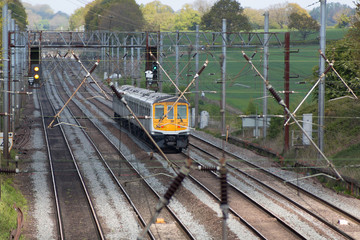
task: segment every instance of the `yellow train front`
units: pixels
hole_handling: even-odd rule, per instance
[[[177,97],[168,94],[156,92],[151,90],[139,88],[127,85],[124,85],[117,89],[123,96],[129,106],[138,118],[144,127],[150,134],[160,148],[175,148],[179,150],[188,147],[188,136],[190,132],[189,125],[189,104],[186,100],[180,99],[176,104]],[[123,127],[127,127],[135,135],[148,141],[146,135],[137,122],[130,115],[130,113],[120,99],[114,96],[113,105],[114,115]]]

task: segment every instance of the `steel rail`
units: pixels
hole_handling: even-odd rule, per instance
[[[254,177],[230,163],[226,163],[230,168],[242,174],[264,187],[270,190],[301,209],[329,227],[335,231],[349,239],[355,239],[345,232],[335,226],[322,217],[317,215],[313,212],[307,209],[300,204],[286,196],[270,186],[265,184],[265,183],[255,177]],[[313,194],[298,186],[290,182],[286,183],[295,190],[299,190],[308,196],[340,213],[354,221],[360,224],[360,219],[357,217],[352,215],[330,203]],[[286,180],[265,169],[238,156],[226,150],[225,149],[225,153],[233,157],[233,158],[242,160],[246,164],[264,173],[273,177],[281,182],[287,181]],[[192,135],[192,137],[196,138],[222,151],[222,148],[215,145],[209,141],[198,136]],[[218,157],[210,153],[205,151],[198,147],[190,143],[194,147],[207,154],[217,159]]]
[[[96,228],[100,238],[105,240],[105,237],[100,224],[93,204],[88,190],[87,189],[85,182],[78,165],[75,157],[71,149],[69,142],[61,125],[59,125],[62,135],[67,146],[69,152],[71,156],[80,181],[82,186],[91,210],[92,215],[95,222]],[[54,113],[55,111],[55,107],[54,107],[52,102],[49,100],[49,102],[53,111]],[[48,94],[45,90],[45,93],[48,99],[49,99]],[[48,141],[47,143],[48,147],[50,145]],[[47,135],[47,131],[46,129],[46,133]]]
[[[98,129],[98,130],[118,152],[122,158],[126,160],[127,162],[141,179],[144,179],[144,182],[151,190],[157,197],[159,200],[161,196],[156,192],[154,188],[149,185],[145,180],[145,177],[140,174],[140,173],[133,164],[129,158],[124,155],[120,149],[118,149],[117,145],[114,143],[112,141],[100,128],[97,124],[92,121],[91,118],[86,119],[91,122],[94,127]],[[195,239],[191,232],[182,221],[178,218],[176,214],[171,208],[171,207],[167,206],[167,208],[169,212],[179,224],[183,231],[187,234],[190,239]],[[116,181],[120,186],[121,184],[117,179],[115,175],[112,171],[110,167],[107,163],[105,159],[103,159],[105,165],[106,163],[106,166],[109,166],[109,170],[116,180]],[[150,234],[152,237],[152,239],[156,239],[155,238],[151,232]],[[93,99],[94,101],[98,101],[97,99]],[[128,196],[130,200],[130,196],[126,195]],[[124,191],[126,192],[125,188]],[[140,213],[139,216],[141,216]]]

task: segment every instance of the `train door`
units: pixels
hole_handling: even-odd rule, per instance
[[[168,124],[166,129],[169,131],[175,131],[177,130],[176,125],[176,119],[174,114],[175,110],[175,106],[173,107],[172,103],[169,103],[167,106],[167,120]]]

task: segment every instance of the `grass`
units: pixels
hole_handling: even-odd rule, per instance
[[[24,214],[27,210],[27,202],[26,200],[19,190],[15,188],[11,178],[5,177],[2,176],[1,189],[0,213],[1,217],[0,218],[0,239],[9,239],[9,235],[12,230],[16,229],[17,225],[17,213],[14,209],[13,206],[16,202],[16,206],[20,208]]]

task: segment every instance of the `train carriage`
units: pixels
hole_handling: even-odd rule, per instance
[[[141,123],[150,134],[160,148],[175,148],[180,150],[188,146],[189,124],[189,103],[183,99],[177,101],[177,97],[167,94],[145,89],[135,87],[127,85],[124,85],[116,89],[120,92],[124,94],[123,96],[132,110],[138,117]],[[136,121],[133,119],[128,110],[118,97],[114,97],[113,104],[113,108],[115,116],[123,126],[125,125],[130,127],[133,132],[140,137],[145,137],[144,133]]]

